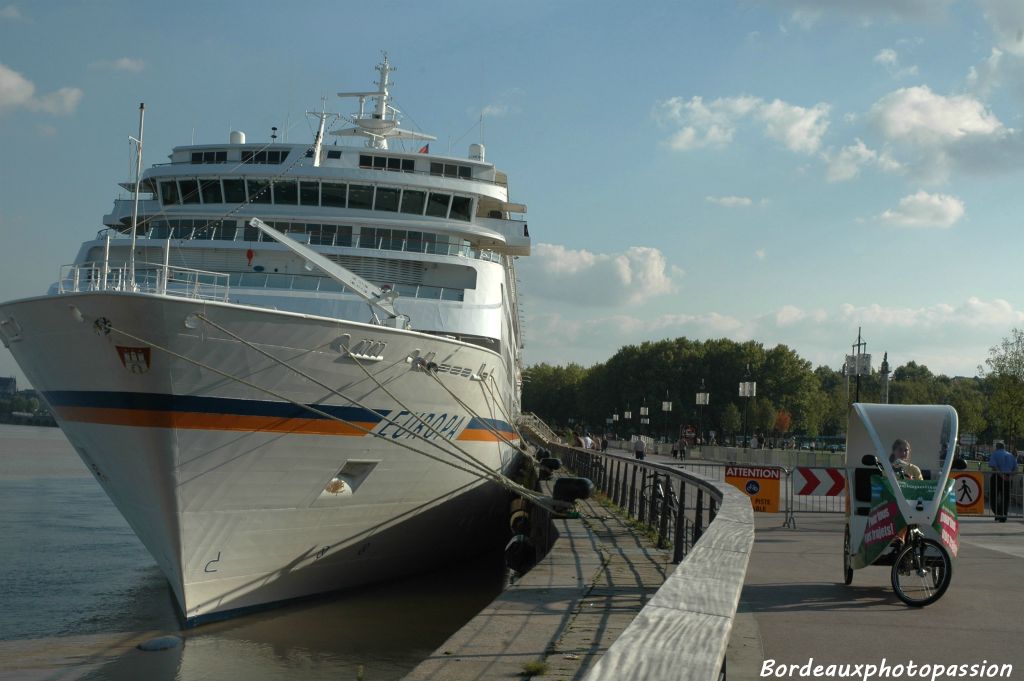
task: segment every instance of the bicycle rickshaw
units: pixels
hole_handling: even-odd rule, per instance
[[[892,405],[855,403],[851,407],[848,423],[846,462],[847,474],[847,518],[844,542],[844,583],[850,585],[854,570],[872,565],[891,566],[891,580],[894,591],[903,602],[912,606],[925,606],[938,600],[950,585],[953,563],[958,551],[958,522],[951,469],[965,467],[962,460],[955,461],[958,425],[957,413],[952,407],[944,405]],[[906,468],[899,459],[890,462],[891,447],[898,437],[911,443],[912,463],[921,469],[923,480],[907,479]]]

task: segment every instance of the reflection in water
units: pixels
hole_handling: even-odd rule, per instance
[[[502,591],[506,575],[500,546],[486,556],[429,574],[327,596],[183,631],[169,586],[156,566],[57,429],[0,428],[0,544],[13,550],[0,551],[0,587],[6,595],[0,613],[0,678],[5,679],[201,681],[244,678],[259,681],[272,679],[355,680],[362,665],[366,681],[400,679]],[[135,644],[171,632],[184,638],[184,645],[172,650],[145,652],[134,649]]]

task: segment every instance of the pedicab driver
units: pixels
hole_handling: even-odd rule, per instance
[[[889,461],[893,466],[898,476],[912,480],[922,480],[923,478],[921,469],[910,462],[911,454],[911,447],[909,441],[898,437],[893,443]]]

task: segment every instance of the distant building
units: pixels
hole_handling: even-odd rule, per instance
[[[14,396],[17,392],[16,377],[0,377],[0,397],[9,397]]]

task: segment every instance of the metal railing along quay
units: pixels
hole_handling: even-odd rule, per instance
[[[671,546],[677,567],[630,624],[589,672],[584,681],[609,681],[630,678],[661,680],[709,681],[725,678],[726,664],[725,656],[754,540],[753,512],[748,497],[732,486],[675,466],[567,446],[542,436],[532,422],[523,424],[527,433],[577,475],[589,478],[621,513],[645,528],[659,549]]]

